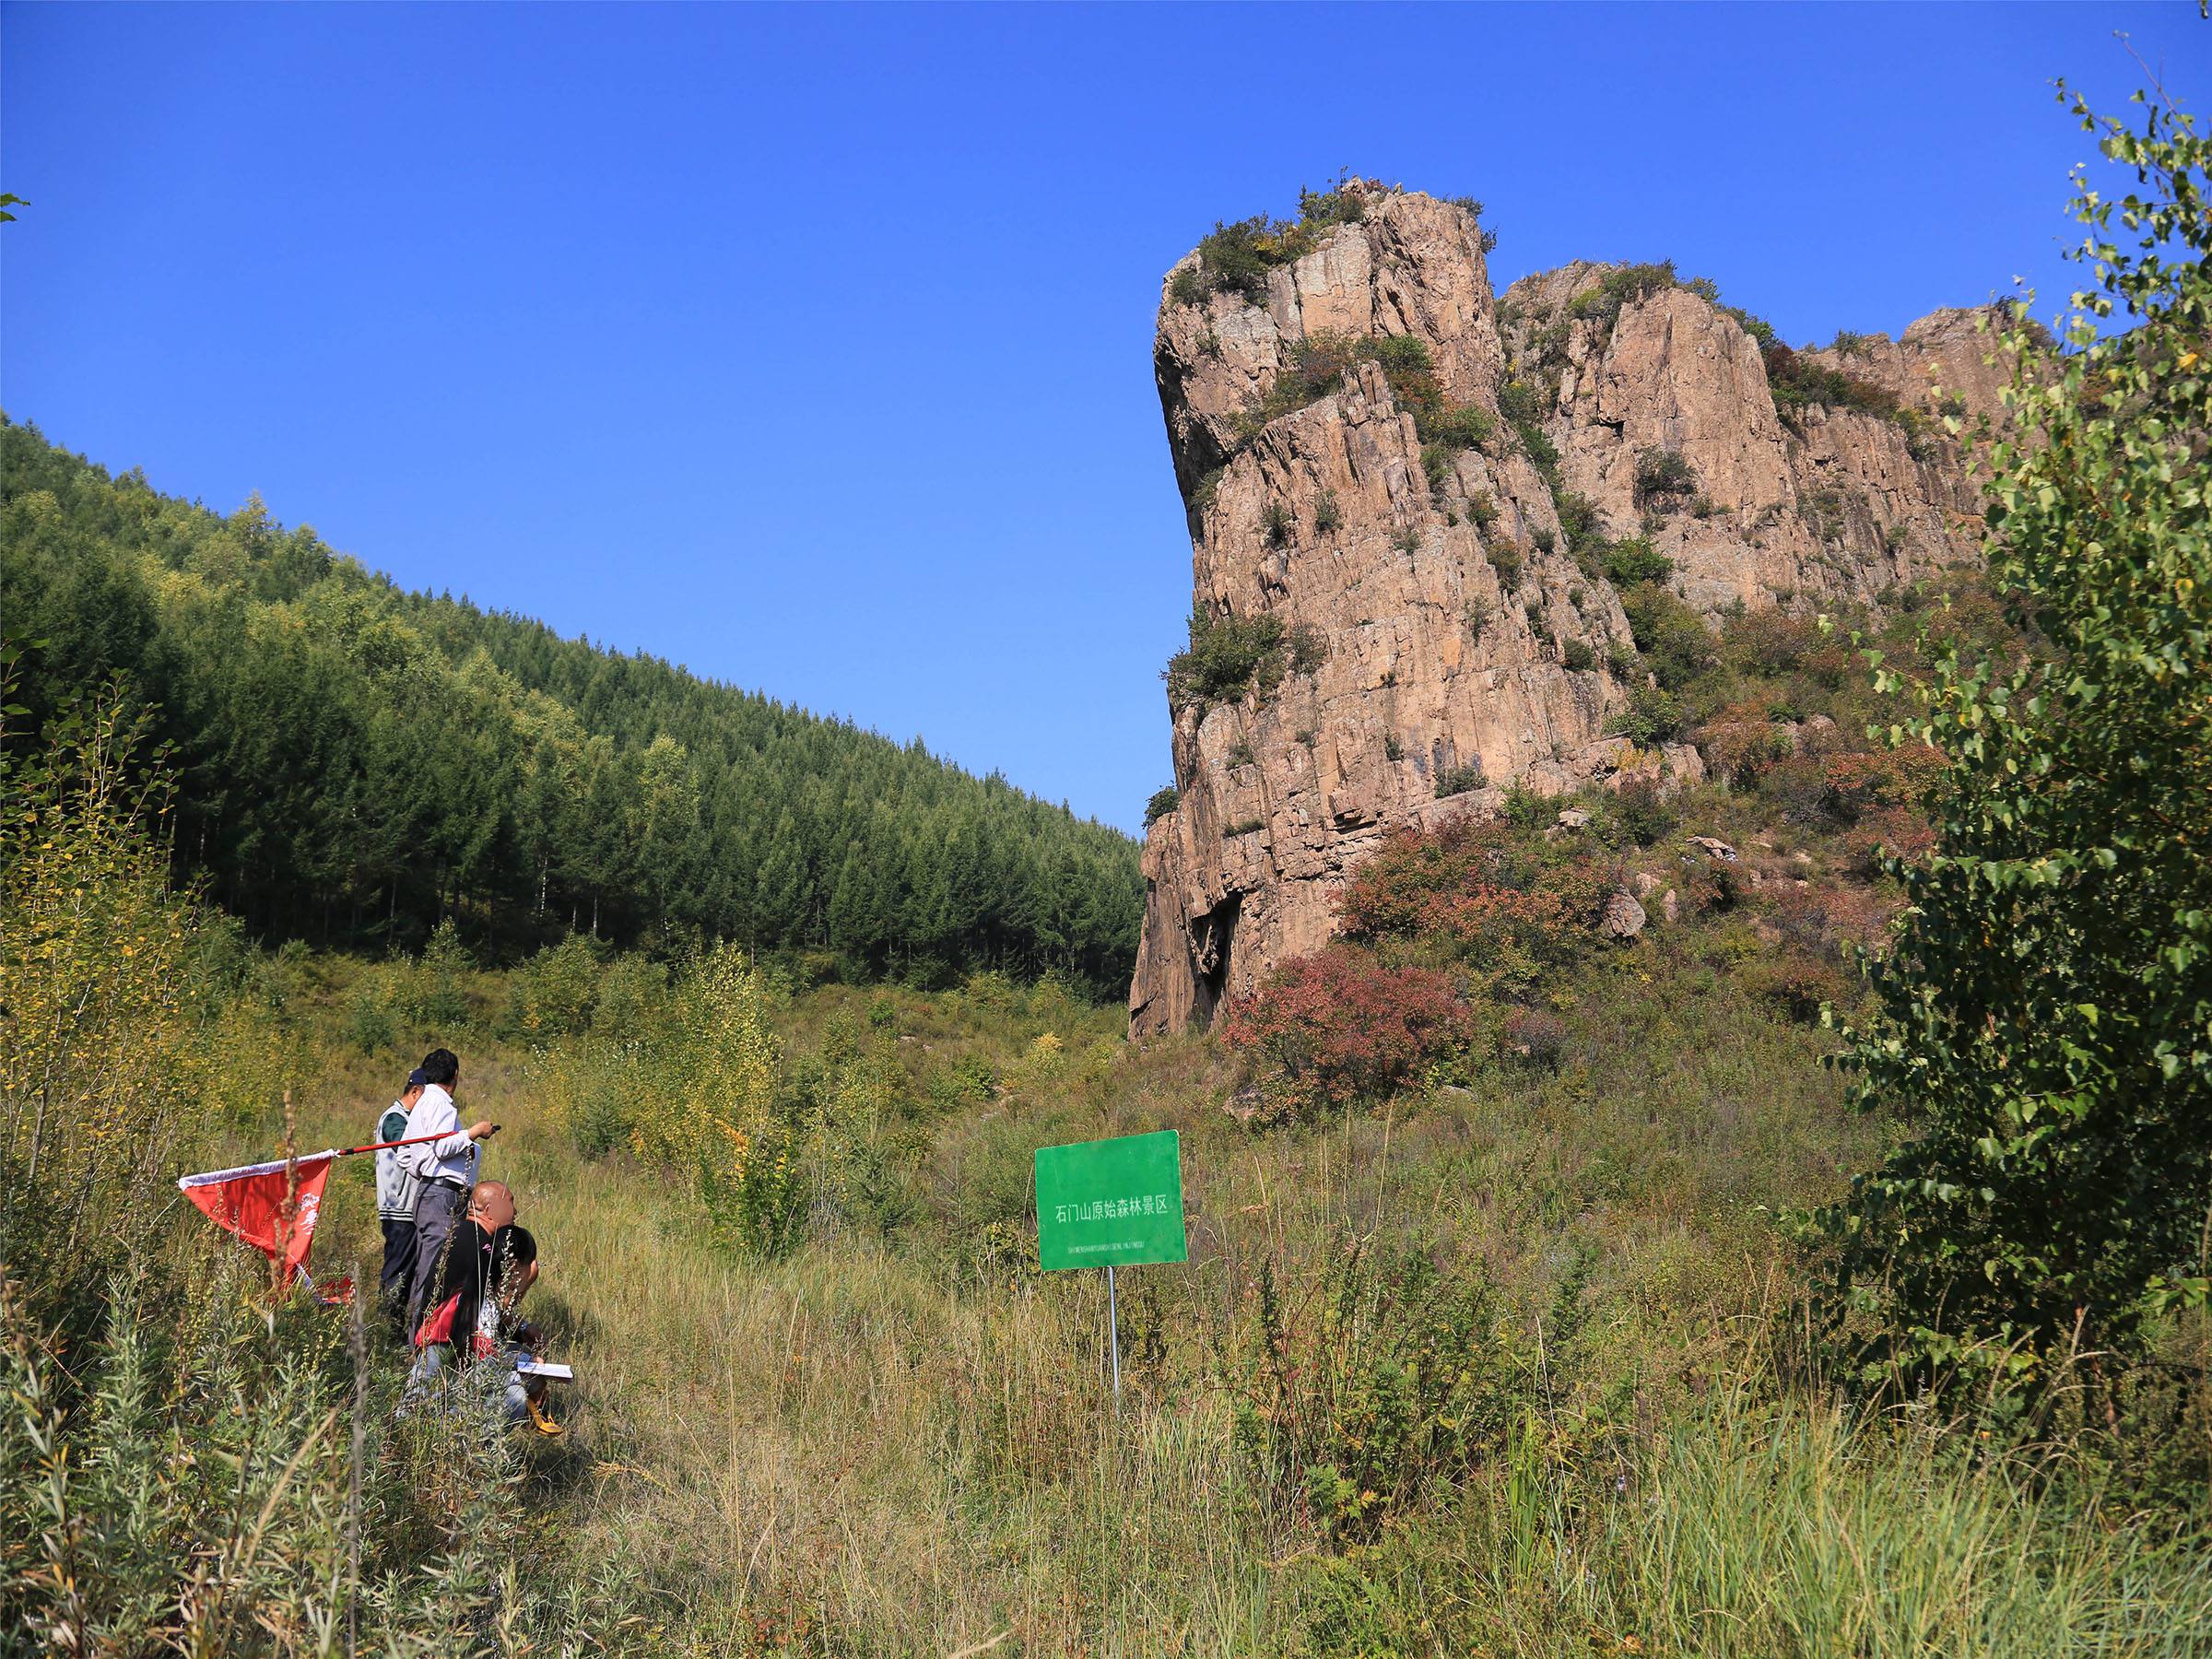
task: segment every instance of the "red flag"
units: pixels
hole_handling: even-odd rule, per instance
[[[276,1262],[281,1254],[288,1284],[308,1257],[334,1151],[299,1158],[289,1168],[296,1171],[296,1188],[288,1183],[288,1162],[282,1160],[184,1176],[177,1183],[185,1195],[211,1219]],[[287,1217],[288,1186],[296,1199],[296,1209]]]

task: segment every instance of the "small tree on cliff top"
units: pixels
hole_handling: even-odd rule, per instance
[[[1903,1108],[1910,1138],[1813,1225],[1835,1253],[1848,1306],[1880,1322],[1873,1358],[1919,1365],[1981,1364],[2001,1352],[2020,1371],[2073,1344],[2124,1348],[2160,1309],[2206,1298],[2206,1241],[2212,1229],[2212,600],[2207,450],[2212,426],[2212,223],[2206,194],[2211,148],[2188,119],[2150,103],[2141,130],[2092,115],[2077,98],[2070,106],[2110,159],[2134,169],[2138,188],[2115,203],[2076,180],[2091,291],[2075,296],[2069,355],[2053,366],[2018,309],[1998,343],[2018,364],[2007,399],[2015,429],[1989,451],[1988,558],[1997,591],[2051,647],[2038,661],[1946,658],[1911,691],[1917,713],[1891,734],[1939,750],[1948,766],[1935,803],[1938,843],[1924,864],[1892,865],[1910,900],[1894,947],[1872,971],[1880,1010],[1843,1055],[1864,1104]],[[2096,321],[2118,317],[2132,326],[2099,338]]]

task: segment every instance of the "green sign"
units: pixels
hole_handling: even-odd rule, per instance
[[[1041,1266],[1046,1270],[1187,1261],[1178,1132],[1171,1131],[1038,1149],[1035,1161]]]

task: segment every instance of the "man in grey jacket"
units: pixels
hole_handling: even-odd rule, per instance
[[[411,1333],[421,1319],[425,1299],[439,1272],[439,1259],[477,1180],[479,1143],[497,1131],[494,1124],[482,1120],[463,1130],[452,1093],[458,1086],[459,1060],[451,1051],[440,1048],[426,1055],[419,1069],[425,1080],[422,1095],[409,1113],[405,1139],[437,1135],[438,1139],[399,1149],[401,1167],[421,1182],[414,1215],[415,1253],[408,1303],[408,1329]]]
[[[375,1182],[383,1252],[379,1285],[380,1300],[397,1329],[403,1327],[415,1262],[415,1209],[420,1183],[400,1162],[401,1154],[409,1148],[389,1147],[375,1154]],[[380,1117],[372,1139],[380,1143],[404,1139],[411,1111],[419,1100],[427,1078],[418,1068],[411,1074],[402,1093]]]

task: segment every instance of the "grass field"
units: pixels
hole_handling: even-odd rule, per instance
[[[1768,832],[1724,793],[1694,805],[1701,826],[1738,836],[1773,903],[1719,889],[1627,947],[1586,948],[1520,994],[1528,1019],[1353,1102],[1269,1124],[1249,1110],[1250,1059],[1207,1036],[1125,1044],[1120,1010],[989,975],[933,990],[797,982],[812,964],[753,965],[733,952],[606,959],[578,940],[500,972],[477,971],[449,935],[390,963],[257,950],[167,887],[165,860],[88,799],[11,871],[0,979],[7,1158],[0,1430],[0,1651],[108,1653],[1280,1654],[2185,1654],[2212,1653],[2205,1321],[2177,1316],[2134,1388],[2085,1413],[2078,1376],[1950,1406],[1841,1388],[1815,1335],[1785,1218],[1874,1161],[1891,1125],[1848,1112],[1801,988],[1871,897],[1841,886],[1849,844]],[[463,1054],[462,1110],[502,1123],[486,1171],[512,1183],[545,1270],[530,1308],[579,1380],[559,1393],[561,1440],[490,1435],[464,1389],[446,1411],[394,1417],[405,1356],[347,1310],[269,1300],[267,1272],[182,1204],[173,1176],[296,1145],[360,1141],[416,1058],[441,1041]],[[1191,1261],[1121,1276],[1122,1398],[1110,1393],[1100,1276],[1037,1272],[1030,1172],[1039,1146],[1168,1127],[1182,1136]],[[378,1240],[366,1159],[335,1174],[317,1235],[316,1270],[372,1283]],[[1608,880],[1674,853],[1623,841]]]
[[[581,1379],[560,1400],[571,1439],[529,1449],[526,1501],[553,1518],[547,1579],[588,1564],[629,1624],[610,1644],[832,1653],[2179,1653],[2212,1651],[2212,1578],[2172,1520],[2131,1518],[2078,1473],[1912,1413],[1852,1418],[1790,1359],[1791,1269],[1771,1218],[1866,1159],[1878,1130],[1841,1112],[1814,1032],[1771,1018],[1727,980],[1677,961],[1659,999],[1647,959],[1595,978],[1574,1001],[1557,1069],[1501,1070],[1312,1130],[1250,1132],[1220,1110],[1233,1077],[1205,1040],[1114,1048],[1115,1014],[986,983],[976,995],[824,989],[775,1006],[789,1065],[835,1040],[886,1081],[881,1139],[900,1142],[898,1221],[886,1230],[817,1194],[806,1242],[782,1260],[759,1261],[717,1241],[702,1210],[629,1156],[579,1157],[530,1055],[480,1037],[466,1046],[464,1103],[505,1124],[487,1167],[512,1182],[547,1264],[537,1311]],[[1181,1129],[1194,1207],[1191,1264],[1123,1274],[1125,1389],[1117,1412],[1107,1386],[1100,1276],[1035,1273],[1027,1165],[1036,1145],[1164,1126]],[[1345,1263],[1413,1243],[1443,1268],[1431,1298],[1470,1298],[1460,1434],[1391,1420],[1411,1355],[1385,1329],[1410,1311],[1347,1289]],[[1247,1447],[1255,1412],[1265,1429],[1356,1464],[1360,1438],[1396,1439],[1395,1489],[1350,1520]],[[324,1046],[299,1097],[305,1142],[352,1138],[403,1060]],[[984,1061],[1011,1078],[990,1102],[936,1116],[926,1082]],[[325,1260],[371,1247],[366,1180],[352,1180],[326,1213]],[[1024,1072],[1048,1029],[1065,1060]],[[1263,1331],[1262,1277],[1280,1290],[1277,1324]]]

